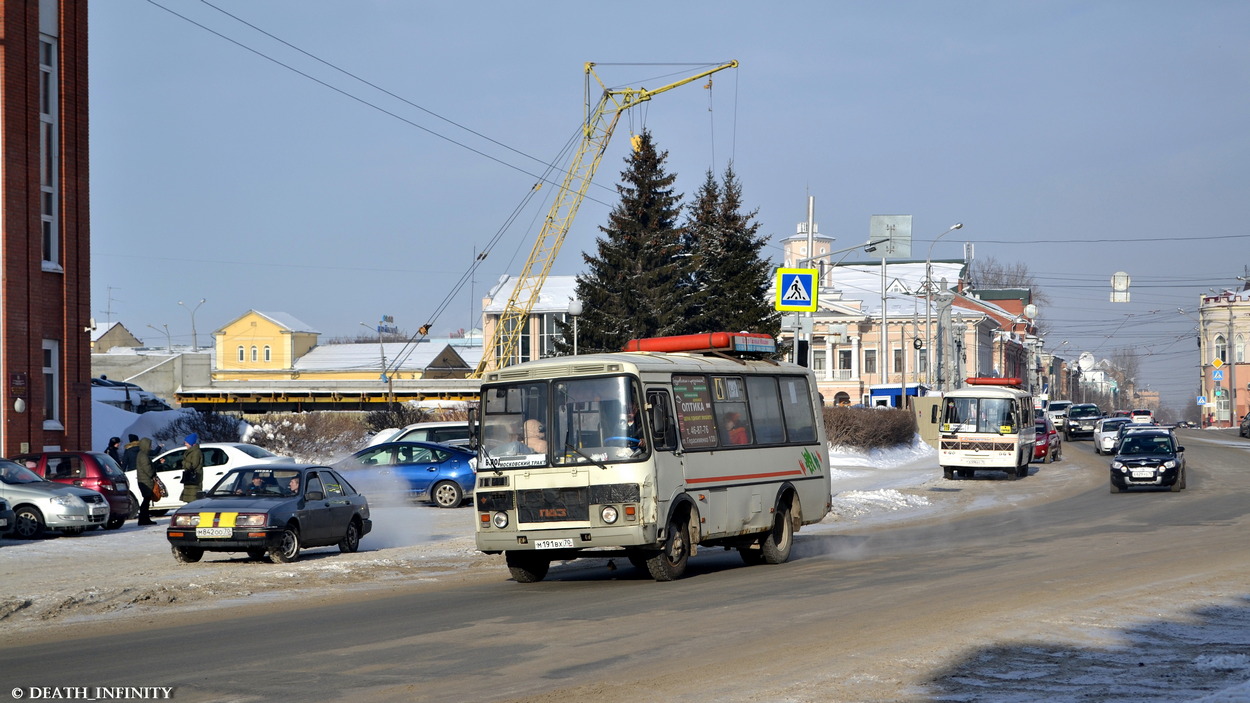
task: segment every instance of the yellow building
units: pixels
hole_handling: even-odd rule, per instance
[[[248,312],[214,332],[216,367],[213,374],[214,380],[246,380],[268,377],[290,377],[296,361],[315,347],[320,333],[301,321],[285,313],[264,313],[249,309]]]

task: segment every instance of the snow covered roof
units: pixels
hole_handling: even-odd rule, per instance
[[[91,330],[90,339],[91,342],[98,342],[103,336],[116,327],[121,326],[121,322],[113,322],[103,326],[97,326]]]
[[[316,329],[287,313],[281,312],[263,312],[253,310],[256,314],[266,318],[275,323],[293,332],[320,334]]]
[[[569,301],[576,297],[576,276],[549,276],[540,290],[539,297],[532,310],[533,313],[550,313],[567,312]],[[518,277],[506,275],[486,294],[490,301],[483,309],[483,313],[501,313],[506,305],[509,297],[517,285]]]
[[[445,351],[449,349],[465,361],[465,367],[476,367],[476,361],[470,362],[465,353],[473,348],[423,341],[412,344],[398,342],[379,345],[372,343],[346,344],[330,344],[317,346],[296,361],[293,368],[300,371],[382,371],[382,356],[385,355],[387,368],[394,372],[423,372]],[[477,361],[481,358],[481,345],[477,345]]]

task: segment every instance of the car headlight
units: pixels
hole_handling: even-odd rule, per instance
[[[497,528],[501,529],[507,527],[509,522],[507,513],[504,511],[497,511],[492,518],[492,524]]]
[[[1167,469],[1172,469],[1177,467],[1178,463],[1174,460],[1169,460],[1164,463],[1162,468]]]
[[[235,523],[235,527],[264,527],[267,523],[267,514],[263,513],[241,513],[236,516]]]
[[[78,496],[70,494],[63,494],[52,497],[51,502],[57,505],[69,507],[81,506],[85,504]]]
[[[1111,464],[1111,470],[1123,470],[1125,467],[1121,462],[1117,461],[1113,461]]]
[[[600,513],[602,521],[606,524],[614,524],[619,517],[619,514],[617,508],[609,505],[610,506],[603,506]]]
[[[199,513],[176,513],[171,520],[171,525],[181,527],[195,527],[199,525],[200,516]]]

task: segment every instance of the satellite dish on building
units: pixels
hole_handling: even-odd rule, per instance
[[[1083,372],[1091,370],[1095,366],[1096,362],[1092,353],[1088,352],[1082,352],[1077,362],[1079,367]]]

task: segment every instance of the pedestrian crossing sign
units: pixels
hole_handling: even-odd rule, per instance
[[[818,270],[812,269],[779,268],[777,272],[776,286],[777,294],[775,308],[779,311],[815,311],[817,307],[817,282]]]

